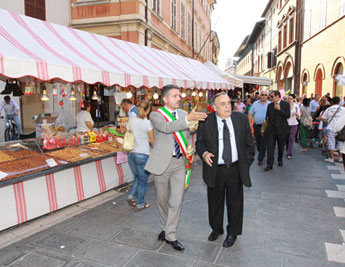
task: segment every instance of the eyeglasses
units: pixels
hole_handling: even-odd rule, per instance
[[[267,96],[267,94],[261,94],[261,96]]]
[[[270,96],[270,98],[273,98],[275,96]]]

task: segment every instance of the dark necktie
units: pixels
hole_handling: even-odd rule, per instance
[[[230,134],[229,129],[227,125],[226,120],[223,119],[222,121],[224,125],[223,130],[223,153],[222,157],[226,165],[229,166],[232,164],[232,154],[231,145]]]
[[[176,158],[180,158],[181,154],[180,149],[178,142],[177,142],[175,137],[173,137],[174,139],[174,144],[175,154]],[[172,112],[172,114],[176,120],[176,112],[174,112],[176,111]]]

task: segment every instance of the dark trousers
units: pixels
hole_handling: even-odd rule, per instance
[[[224,208],[224,203],[226,199],[227,212],[228,218],[227,233],[231,235],[239,235],[242,233],[243,217],[243,185],[240,179],[238,163],[237,163],[229,167],[223,165],[218,166],[216,178],[216,186],[213,188],[208,187],[207,191],[208,199],[209,223],[212,229],[220,234],[224,232],[223,228]]]
[[[267,151],[268,149],[267,156],[267,166],[273,166],[274,162],[274,156],[276,141],[278,145],[278,162],[282,162],[284,150],[284,148],[286,141],[286,134],[277,134],[276,129],[272,128],[267,134],[268,134],[268,144]]]
[[[260,131],[261,129],[261,125],[254,124],[254,133],[256,140],[257,149],[259,153],[258,156],[258,161],[263,161],[264,157],[265,157],[267,142],[267,135],[263,136],[262,137]]]

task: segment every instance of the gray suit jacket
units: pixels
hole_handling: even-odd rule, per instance
[[[185,118],[188,113],[180,109],[177,110],[178,118],[175,122],[167,122],[162,115],[158,112],[152,112],[150,115],[150,120],[153,126],[154,130],[155,140],[154,145],[148,160],[145,166],[145,170],[153,174],[157,175],[161,175],[167,168],[172,157],[174,150],[174,139],[173,132],[178,131],[182,131],[186,139],[188,145],[191,145],[191,137],[189,131],[188,125]]]

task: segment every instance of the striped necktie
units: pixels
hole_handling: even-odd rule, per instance
[[[175,137],[173,137],[174,139],[174,143],[175,155],[177,159],[180,158],[181,154],[180,147],[178,143],[179,142],[177,142]],[[172,112],[172,114],[176,120],[176,112],[174,112],[176,111]]]

